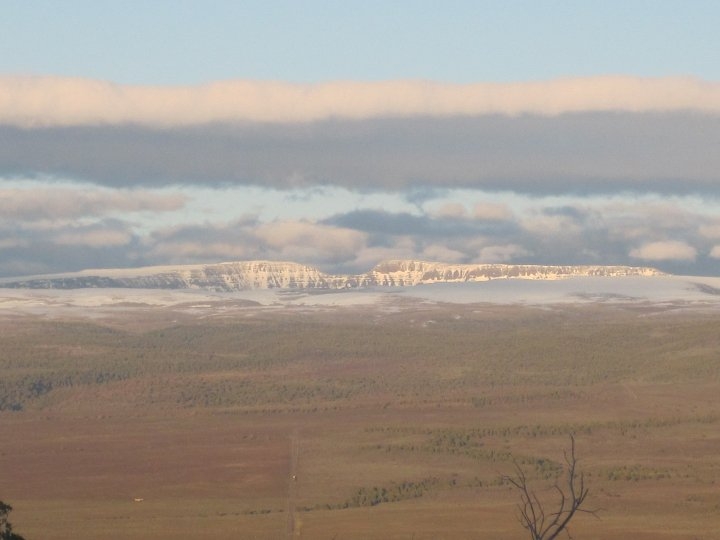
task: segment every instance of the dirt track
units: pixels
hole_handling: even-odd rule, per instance
[[[299,451],[298,431],[295,427],[290,436],[290,446],[289,450],[290,466],[290,472],[288,480],[287,509],[286,507],[287,517],[287,538],[290,539],[295,536],[295,510],[296,506],[297,478],[297,470]]]

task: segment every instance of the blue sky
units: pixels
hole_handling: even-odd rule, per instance
[[[109,80],[117,83],[179,85],[227,79],[256,79],[307,82],[338,80],[428,79],[448,82],[517,81],[613,74],[644,76],[694,75],[711,80],[719,79],[720,67],[715,60],[720,44],[717,22],[720,18],[720,4],[713,1],[624,0],[620,1],[545,0],[447,1],[415,0],[346,2],[306,0],[302,1],[166,0],[110,2],[106,0],[30,1],[9,0],[3,3],[3,16],[0,22],[0,69],[1,73],[63,75]]]
[[[414,258],[460,262],[650,265],[675,273],[720,275],[720,156],[720,65],[715,61],[720,45],[720,3],[707,1],[401,1],[389,2],[115,1],[4,1],[0,29],[0,277],[106,267],[248,259],[296,260],[329,271],[363,271],[385,258]]]

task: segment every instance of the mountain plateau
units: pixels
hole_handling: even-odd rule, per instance
[[[85,270],[79,272],[5,279],[0,281],[1,288],[58,289],[107,288],[168,289],[195,289],[228,292],[245,290],[268,289],[327,289],[332,290],[377,287],[406,287],[424,284],[477,282],[502,279],[537,280],[556,280],[574,277],[649,277],[666,275],[654,268],[621,266],[565,266],[498,264],[454,264],[409,260],[391,260],[380,263],[367,273],[351,275],[335,275],[322,272],[316,268],[292,262],[252,261],[192,265],[156,266],[126,269]]]

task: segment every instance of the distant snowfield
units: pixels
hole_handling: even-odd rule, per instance
[[[407,304],[426,303],[471,304],[475,303],[531,305],[576,304],[657,304],[686,308],[720,309],[720,278],[679,276],[659,276],[655,277],[578,277],[561,280],[543,281],[507,279],[467,283],[445,283],[408,287],[376,288],[344,290],[287,290],[275,289],[242,291],[229,293],[193,290],[123,289],[83,289],[67,290],[45,289],[0,289],[0,315],[9,316],[18,314],[98,316],[122,310],[170,308],[199,313],[231,309],[236,310],[266,308],[319,308],[365,306],[400,309]]]
[[[695,304],[699,306],[716,305],[720,308],[720,278],[681,276],[657,276],[653,277],[576,277],[560,280],[543,281],[521,280],[493,280],[481,283],[463,284],[456,286],[449,284],[441,284],[406,289],[403,294],[437,302],[462,303],[484,302],[496,304],[520,304],[537,305],[563,303],[627,303],[631,302]]]

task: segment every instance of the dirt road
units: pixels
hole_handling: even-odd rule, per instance
[[[286,512],[287,520],[287,526],[286,531],[288,540],[296,537],[296,530],[295,515],[297,491],[297,471],[299,452],[299,446],[298,429],[294,428],[290,436],[289,449],[289,456],[290,462],[288,483],[287,504]]]

